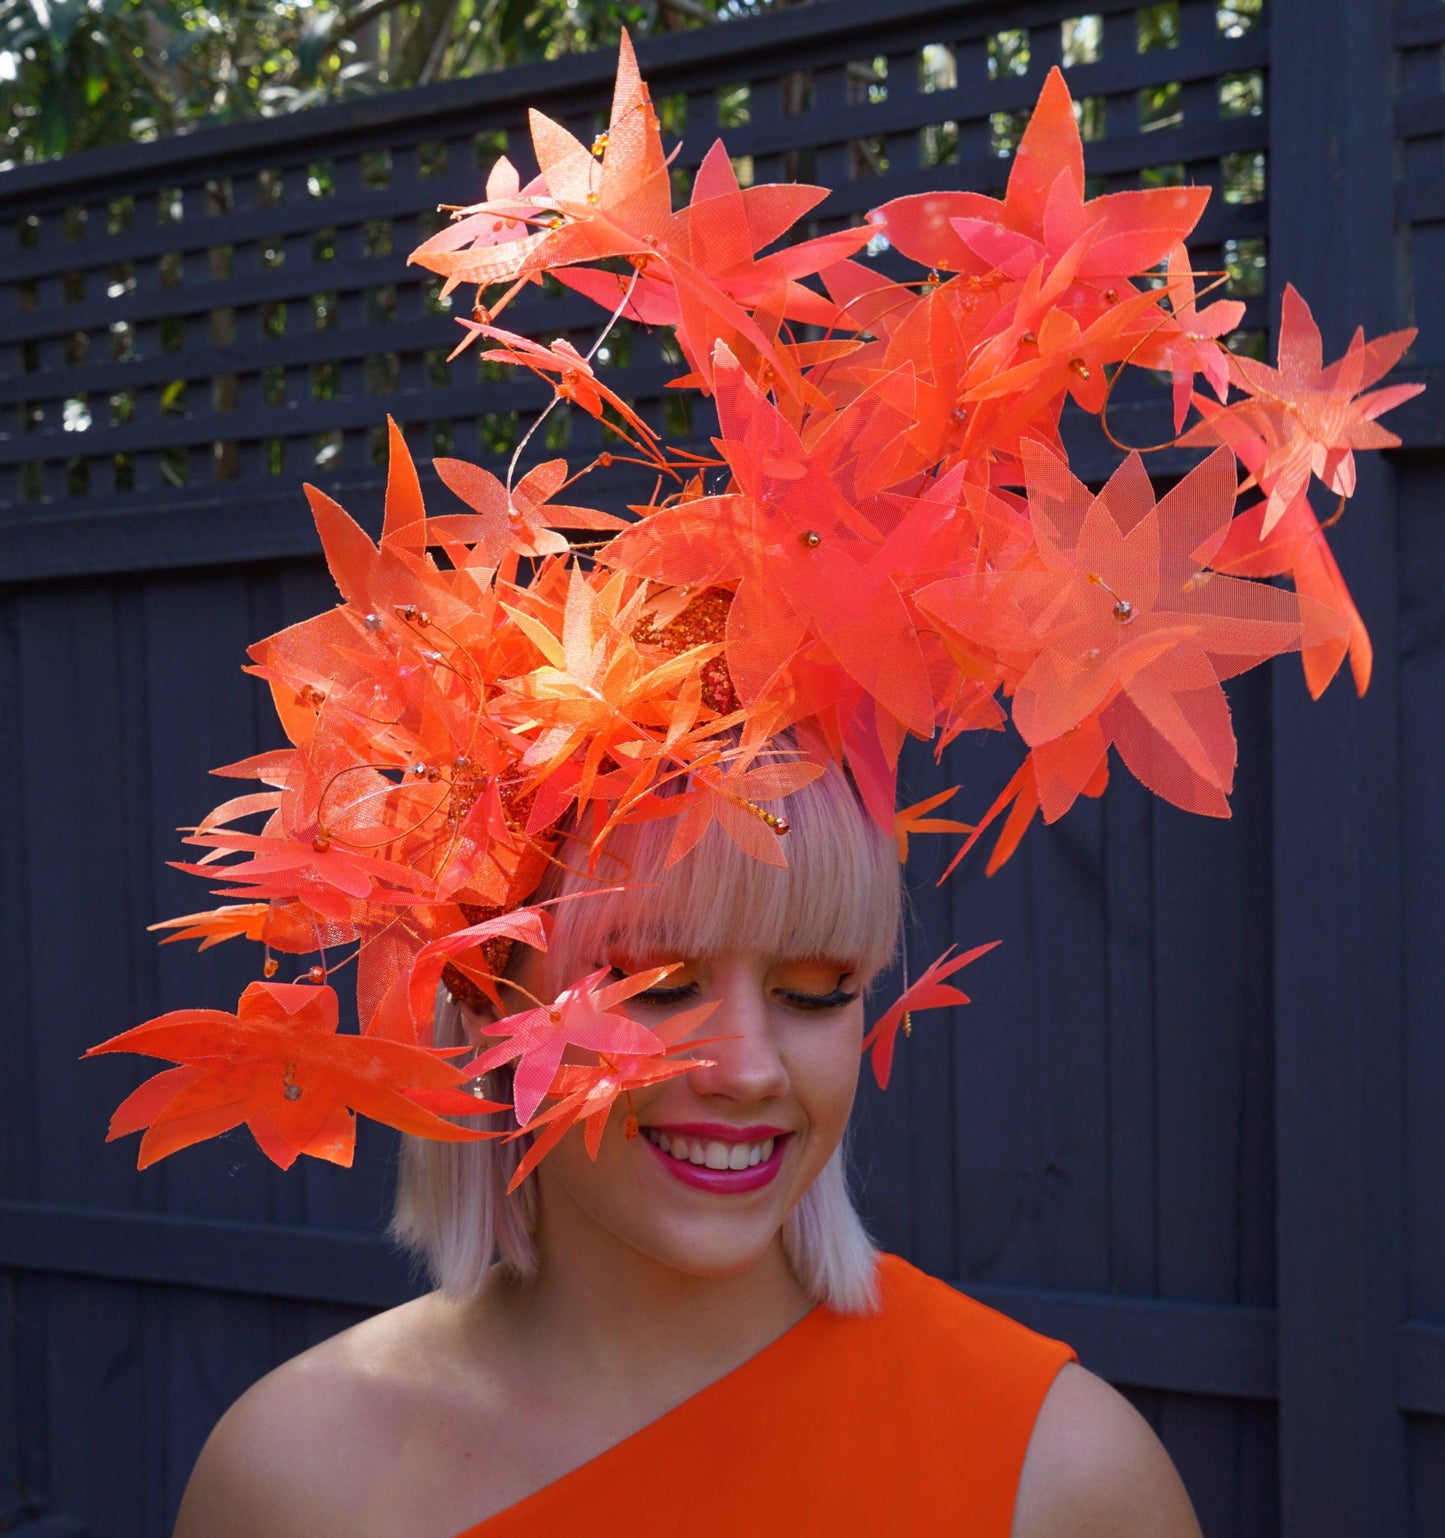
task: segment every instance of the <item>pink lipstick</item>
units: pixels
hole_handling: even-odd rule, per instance
[[[767,1126],[741,1128],[714,1124],[676,1124],[644,1129],[644,1139],[652,1153],[673,1177],[692,1188],[718,1194],[747,1194],[769,1184],[779,1172],[790,1133]],[[691,1162],[663,1149],[653,1138],[659,1135],[666,1136],[669,1140],[687,1138],[690,1143],[716,1141],[733,1148],[740,1144],[774,1142],[771,1151],[759,1162],[740,1169],[716,1169]]]

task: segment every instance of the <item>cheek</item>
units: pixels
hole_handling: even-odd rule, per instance
[[[621,1120],[616,1129],[609,1123],[596,1162],[587,1153],[581,1128],[571,1129],[541,1162],[530,1178],[537,1181],[544,1206],[558,1196],[605,1226],[615,1229],[639,1197],[629,1181],[632,1147],[621,1140]]]
[[[789,1055],[789,1068],[794,1092],[819,1130],[836,1130],[839,1137],[847,1121],[856,1093],[861,1062],[861,1044],[864,1032],[862,1004],[849,1008],[844,1017],[821,1029],[812,1022],[794,1034]]]
[[[815,1178],[846,1131],[858,1084],[865,1014],[860,1001],[833,1020],[797,1019],[784,1023],[779,1046],[787,1065],[790,1099],[803,1113],[809,1131],[800,1160],[794,1167],[793,1198]],[[614,1108],[596,1163],[587,1155],[579,1129],[569,1132],[541,1163],[534,1174],[545,1207],[549,1191],[596,1222],[648,1250],[677,1217],[658,1205],[656,1190],[641,1173],[634,1155],[636,1144],[623,1139],[624,1107]],[[635,1096],[637,1111],[645,1122],[655,1100],[666,1097],[671,1105],[679,1092],[678,1081]],[[775,1194],[782,1199],[790,1194],[786,1183],[780,1183]]]

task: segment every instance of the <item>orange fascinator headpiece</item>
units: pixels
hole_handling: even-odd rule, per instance
[[[1398,442],[1376,419],[1420,386],[1372,389],[1414,336],[1357,337],[1329,366],[1306,303],[1287,287],[1273,368],[1223,345],[1244,306],[1202,293],[1186,247],[1209,192],[1184,186],[1086,198],[1082,142],[1062,74],[1048,75],[1001,200],[945,189],[886,203],[858,226],[782,245],[825,188],[740,185],[721,143],[702,160],[687,205],[676,208],[658,120],[624,38],[610,125],[591,145],[533,113],[538,175],[526,185],[503,158],[485,192],[411,257],[476,299],[458,346],[538,377],[613,433],[616,446],[582,466],[517,450],[505,479],[454,458],[432,462],[450,501],[429,515],[408,449],[394,423],[380,543],[316,488],[307,495],[342,603],[254,646],[251,670],[268,683],[289,745],[217,772],[261,784],[213,809],[187,837],[224,906],[162,924],[171,939],[258,941],[263,971],[234,1009],[167,1013],[92,1049],[143,1053],[172,1063],[119,1106],[110,1135],[141,1131],[141,1165],[244,1123],[280,1166],[303,1154],[349,1164],[357,1112],[420,1136],[459,1140],[535,1133],[521,1175],[579,1121],[593,1152],[615,1102],[698,1064],[686,1053],[701,1010],[650,1030],[628,1016],[627,999],[664,973],[581,978],[552,1004],[507,1014],[496,981],[516,943],[545,949],[549,917],[535,893],[554,862],[588,868],[621,822],[670,818],[669,862],[685,858],[713,823],[757,860],[786,864],[787,797],[836,761],[846,766],[869,813],[905,847],[911,832],[997,833],[989,869],[1007,860],[1037,812],[1051,822],[1103,788],[1115,762],[1177,807],[1224,817],[1237,756],[1222,681],[1284,651],[1299,651],[1314,696],[1348,659],[1360,691],[1370,676],[1370,643],[1310,503],[1315,482],[1342,503],[1355,488],[1354,451]],[[666,443],[602,376],[603,351],[524,339],[501,324],[511,296],[550,273],[618,319],[671,330],[687,369],[676,387],[711,399],[719,428],[707,454]],[[1100,421],[1128,365],[1172,378],[1176,443],[1202,449],[1198,464],[1161,496],[1134,452],[1099,490],[1072,473],[1058,427],[1067,400]],[[1017,772],[974,829],[932,815],[946,796],[896,811],[896,764],[908,736],[936,742],[1011,723],[1021,741]],[[876,1021],[865,1043],[882,1084],[909,1011],[965,1001],[949,979],[976,951],[938,960]],[[432,1047],[434,1001],[439,985],[495,1007],[483,1050]],[[655,472],[658,490],[626,517],[588,505],[594,476],[622,459]],[[890,281],[858,258],[886,243],[921,268],[915,282]],[[360,1033],[341,1032],[333,974],[354,963]],[[512,1065],[510,1103],[479,1099],[482,1074]],[[304,958],[278,982],[278,955]]]

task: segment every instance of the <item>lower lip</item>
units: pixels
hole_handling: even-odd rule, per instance
[[[776,1138],[773,1153],[758,1164],[742,1170],[716,1170],[677,1159],[644,1136],[642,1140],[673,1177],[684,1184],[697,1189],[718,1194],[745,1194],[764,1187],[775,1178],[780,1168],[789,1134]]]

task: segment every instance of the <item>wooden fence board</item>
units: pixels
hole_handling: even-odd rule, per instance
[[[1445,868],[1445,757],[1440,748],[1441,708],[1445,698],[1445,520],[1441,516],[1445,477],[1438,466],[1410,462],[1400,472],[1401,817],[1413,854],[1403,867],[1401,897],[1402,948],[1409,961],[1403,977],[1405,1173],[1407,1244],[1405,1285],[1407,1314],[1415,1319],[1445,1321],[1445,1187],[1439,1175],[1445,1163],[1445,959],[1439,904],[1440,874]],[[1445,1413],[1445,1355],[1437,1359],[1439,1413]]]
[[[166,1523],[166,1512],[147,1509],[147,1469],[154,1466],[148,1454],[146,1386],[148,1361],[143,1328],[144,1299],[137,1287],[57,1278],[49,1288],[46,1348],[47,1411],[53,1494],[67,1512],[88,1518],[91,1526],[117,1538],[146,1538]]]
[[[1399,692],[1397,638],[1387,622],[1377,637],[1375,680],[1359,705],[1339,690],[1315,705],[1284,689],[1275,690],[1276,1041],[1279,1208],[1282,1534],[1288,1538],[1337,1529],[1377,1538],[1405,1531],[1404,1452],[1396,1410],[1391,1351],[1402,1305],[1399,1131],[1400,953]],[[1394,143],[1389,94],[1378,89],[1392,66],[1392,19],[1388,8],[1276,0],[1273,25],[1289,30],[1295,44],[1275,57],[1270,76],[1275,125],[1291,123],[1315,145],[1274,188],[1271,203],[1272,289],[1283,272],[1320,299],[1315,310],[1333,358],[1356,321],[1380,331],[1397,321],[1392,250],[1376,233],[1393,221],[1392,187],[1378,169],[1391,163]],[[1364,530],[1358,518],[1341,528],[1340,557],[1364,613],[1396,614],[1398,564],[1389,469],[1377,462],[1361,469],[1358,507],[1378,510]],[[1287,153],[1277,139],[1272,162],[1281,166]],[[1350,217],[1336,217],[1348,188]]]
[[[1095,1103],[1106,1129],[1110,1243],[1109,1284],[1129,1292],[1154,1292],[1158,1286],[1159,1087],[1155,1017],[1156,983],[1154,965],[1156,824],[1151,794],[1128,776],[1113,775],[1106,801],[1107,835],[1103,851],[1107,973],[1105,988],[1105,1083],[1102,1103]],[[1065,1029],[1074,1026],[1064,1014]]]
[[[1030,1214],[1038,1248],[1035,1274],[1048,1285],[1071,1285],[1106,1291],[1113,1285],[1110,1264],[1114,1236],[1110,1206],[1108,1055],[1108,978],[1110,921],[1104,875],[1104,819],[1098,807],[1086,804],[1029,852],[1030,965],[1033,972],[1033,1126],[1032,1169],[1036,1205]]]

